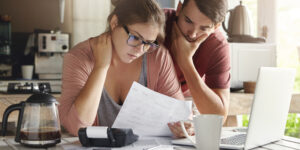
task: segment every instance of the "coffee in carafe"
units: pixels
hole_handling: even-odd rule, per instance
[[[54,145],[58,143],[60,143],[61,134],[60,130],[57,129],[52,127],[42,127],[44,128],[34,129],[22,129],[20,132],[20,138],[22,143],[32,145],[32,143],[41,143],[38,145],[43,145],[48,144],[48,146]]]
[[[56,99],[52,96],[48,94],[43,93],[35,94],[28,98],[26,102],[23,102],[9,106],[4,113],[2,124],[3,131],[2,136],[5,136],[7,120],[8,116],[11,112],[15,110],[19,110],[19,116],[15,141],[20,143],[26,146],[35,147],[48,147],[53,146],[60,142],[61,134],[60,124],[59,120],[57,107],[57,103]]]

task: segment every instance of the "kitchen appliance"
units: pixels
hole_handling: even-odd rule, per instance
[[[133,133],[133,130],[130,128],[111,128],[103,126],[99,127],[100,126],[94,127],[96,126],[91,126],[84,128],[80,128],[78,131],[79,140],[82,145],[82,146],[89,147],[120,147],[128,145],[133,143],[133,142],[137,141],[139,136]]]
[[[229,42],[254,43],[260,43],[265,42],[265,38],[258,37],[254,37],[250,34],[252,34],[252,26],[251,17],[248,9],[244,4],[243,6],[242,1],[240,1],[240,4],[233,9],[229,10],[229,16],[228,27],[226,27],[225,23],[226,21],[223,22],[223,28],[227,33]]]
[[[0,15],[0,78],[8,78],[12,76],[12,59],[10,55],[11,55],[11,43],[12,45],[11,38],[11,23],[9,19],[10,17],[6,15],[6,17]]]
[[[46,147],[53,146],[60,142],[61,134],[60,124],[57,107],[58,103],[54,97],[48,94],[40,92],[42,93],[32,94],[25,102],[23,101],[18,104],[14,104],[8,107],[5,111],[3,116],[2,125],[2,136],[6,136],[7,121],[9,114],[17,109],[19,112],[15,141],[20,143],[26,146],[35,147]]]
[[[51,92],[50,84],[48,83],[40,83],[36,84],[27,82],[25,84],[17,83],[10,83],[9,82],[8,87],[7,89],[8,93],[15,94],[20,94],[33,93],[37,93],[43,91],[47,92],[47,93]]]
[[[31,94],[43,91],[45,91],[48,93],[55,93],[53,94],[61,93],[61,84],[62,86],[61,80],[0,80],[0,93],[13,94]]]
[[[69,48],[69,34],[62,33],[58,32],[55,33],[53,32],[49,33],[38,33],[37,36],[37,51],[35,54],[35,73],[38,74],[38,78],[41,79],[61,79],[63,61],[63,57],[66,52],[68,52]]]

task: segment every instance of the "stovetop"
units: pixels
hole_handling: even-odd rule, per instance
[[[38,92],[42,91],[52,93],[61,93],[61,80],[0,80],[0,91],[1,93],[18,94],[22,94],[29,93],[29,94]]]

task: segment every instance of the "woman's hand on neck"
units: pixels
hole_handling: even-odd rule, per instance
[[[95,63],[94,67],[100,68],[107,69],[110,67],[112,59],[112,45],[111,36],[109,32],[106,32],[97,37],[92,39],[91,45],[92,49],[94,55]]]

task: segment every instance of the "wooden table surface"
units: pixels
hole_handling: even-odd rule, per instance
[[[228,115],[234,116],[235,115],[249,114],[251,109],[253,98],[254,94],[244,93],[231,93],[230,96],[230,102],[229,111]],[[292,97],[290,106],[289,113],[300,113],[300,93],[294,93]]]
[[[229,116],[241,115],[242,114],[247,114],[250,112],[253,96],[253,94],[237,93],[231,93],[230,103]],[[283,140],[266,145],[255,149],[255,150],[278,149],[282,150],[286,149],[291,150],[296,149],[300,150],[300,139],[286,137]],[[0,94],[0,122],[2,122],[3,113],[7,107],[13,104],[19,103],[21,101],[25,101],[31,94],[13,94],[15,95],[7,94]],[[54,147],[47,149],[56,150],[66,149],[66,145],[69,146],[80,146],[80,144],[77,137],[71,137],[68,135],[64,135],[62,139],[62,143]],[[0,141],[0,149],[13,149],[15,148],[23,150],[28,150],[31,148],[27,148],[17,143],[14,143],[14,137],[3,139],[3,137]],[[293,94],[290,109],[290,113],[300,113],[300,94]],[[16,122],[18,113],[16,111],[11,114],[8,120],[12,122]],[[55,94],[54,97],[59,98],[60,94]],[[7,145],[12,142],[12,146]]]
[[[132,144],[125,147],[117,148],[115,149],[122,150],[127,150],[131,149],[138,150],[146,149],[157,146],[158,145],[167,145],[168,149],[181,150],[196,150],[194,147],[173,145],[171,143],[172,138],[165,137],[159,139],[161,140],[157,140],[158,137],[152,137],[152,139],[145,140],[146,139],[140,139],[136,142]],[[94,149],[101,150],[112,150],[109,148],[90,148],[82,147],[79,141],[78,137],[72,137],[68,135],[63,135],[63,136],[60,143],[53,147],[45,148],[34,148],[34,150],[96,150]],[[299,150],[300,148],[300,139],[284,136],[282,140],[270,143],[253,149],[251,150]],[[11,137],[0,138],[0,149],[7,150],[32,150],[32,148],[28,147],[26,147],[14,141],[14,137],[10,136]],[[146,143],[152,143],[152,144],[148,145],[145,146]],[[154,150],[162,150],[158,148]],[[154,140],[155,144],[154,146],[153,142]],[[149,140],[153,141],[149,142]]]

